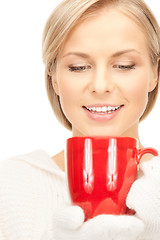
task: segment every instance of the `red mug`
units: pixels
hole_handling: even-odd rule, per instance
[[[74,137],[67,139],[66,156],[66,164],[68,185],[69,191],[73,204],[80,206],[84,210],[85,216],[85,220],[96,216],[100,214],[127,214],[126,198],[131,186],[135,180],[137,175],[137,166],[139,163],[142,156],[146,153],[150,153],[156,156],[158,155],[157,150],[150,148],[138,149],[138,140],[130,137]]]

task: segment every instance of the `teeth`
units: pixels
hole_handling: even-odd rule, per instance
[[[98,112],[102,112],[102,108],[101,107],[97,107],[96,110]]]
[[[107,111],[107,107],[102,107],[101,110],[102,112],[106,112]]]
[[[85,107],[90,111],[100,113],[107,113],[105,112],[110,113],[118,109],[119,108],[121,107],[119,106],[114,107],[108,106],[105,106],[101,107],[89,107],[91,108]]]
[[[114,110],[116,109],[109,106],[108,109],[108,111]]]

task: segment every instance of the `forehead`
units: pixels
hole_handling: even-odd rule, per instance
[[[63,52],[69,51],[75,48],[81,48],[83,47],[89,50],[91,46],[93,47],[91,43],[94,41],[95,43],[95,49],[100,47],[108,49],[123,47],[125,45],[129,45],[125,47],[132,47],[134,46],[147,48],[147,43],[145,34],[141,25],[136,22],[132,16],[125,14],[125,12],[119,9],[115,8],[107,8],[102,11],[97,12],[97,14],[91,17],[89,17],[82,22],[76,25],[73,29],[69,34],[67,38],[63,47]]]

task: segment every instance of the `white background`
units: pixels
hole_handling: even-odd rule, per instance
[[[0,0],[0,160],[5,159],[11,156],[25,153],[39,149],[43,149],[51,156],[62,150],[65,145],[66,138],[71,137],[71,133],[61,126],[55,118],[48,101],[44,81],[44,67],[41,58],[41,43],[43,28],[46,21],[50,13],[56,5],[62,1],[58,0],[29,0],[25,1],[19,0]],[[140,135],[143,146],[151,146],[159,149],[160,145],[159,141],[160,129],[159,125],[160,121],[160,98],[159,98],[154,109],[150,115],[140,126]],[[160,8],[157,0],[145,0],[152,10],[160,23]]]

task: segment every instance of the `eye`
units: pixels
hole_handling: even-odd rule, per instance
[[[86,66],[88,65],[84,66],[69,66],[69,71],[74,72],[82,72],[86,71],[86,70],[91,68],[91,66]]]
[[[115,65],[112,67],[120,69],[121,70],[125,71],[133,69],[135,69],[135,64],[131,64],[133,65]]]

